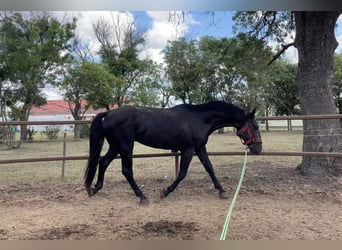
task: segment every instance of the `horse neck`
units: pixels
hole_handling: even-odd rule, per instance
[[[245,116],[245,112],[241,109],[235,106],[225,104],[228,106],[219,107],[221,106],[210,109],[204,110],[203,109],[202,114],[203,116],[206,124],[208,124],[209,128],[209,133],[211,133],[216,130],[225,127],[233,127],[237,128]]]

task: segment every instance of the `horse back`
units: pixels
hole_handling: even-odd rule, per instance
[[[161,109],[151,108],[129,107],[124,107],[114,111],[107,115],[103,122],[104,129],[118,140],[123,140],[137,141],[145,145],[156,148],[180,150],[183,147],[194,147],[195,137],[199,137],[201,133],[199,130],[202,121],[198,115],[183,109]]]

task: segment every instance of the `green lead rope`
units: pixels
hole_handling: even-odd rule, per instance
[[[230,220],[235,204],[237,197],[241,187],[245,172],[247,163],[247,150],[246,148],[244,161],[243,165],[239,182],[236,190],[232,201],[227,214],[223,229],[221,235],[220,240],[224,240],[226,239],[226,235],[229,227]]]

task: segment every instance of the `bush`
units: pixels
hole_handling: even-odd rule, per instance
[[[45,133],[50,140],[55,139],[59,138],[58,137],[58,135],[60,131],[60,126],[52,125],[48,126],[46,126],[45,129],[44,133]]]
[[[80,138],[89,138],[90,132],[90,125],[84,124],[82,126],[81,124]]]
[[[28,128],[27,131],[28,137],[28,141],[32,141],[33,139],[33,137],[36,133],[37,132],[33,129],[35,128]]]
[[[6,137],[6,128],[4,126],[0,126],[0,143],[2,143],[2,142]]]

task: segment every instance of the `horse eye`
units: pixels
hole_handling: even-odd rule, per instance
[[[257,123],[253,122],[252,124],[255,129],[258,129],[259,127]]]

